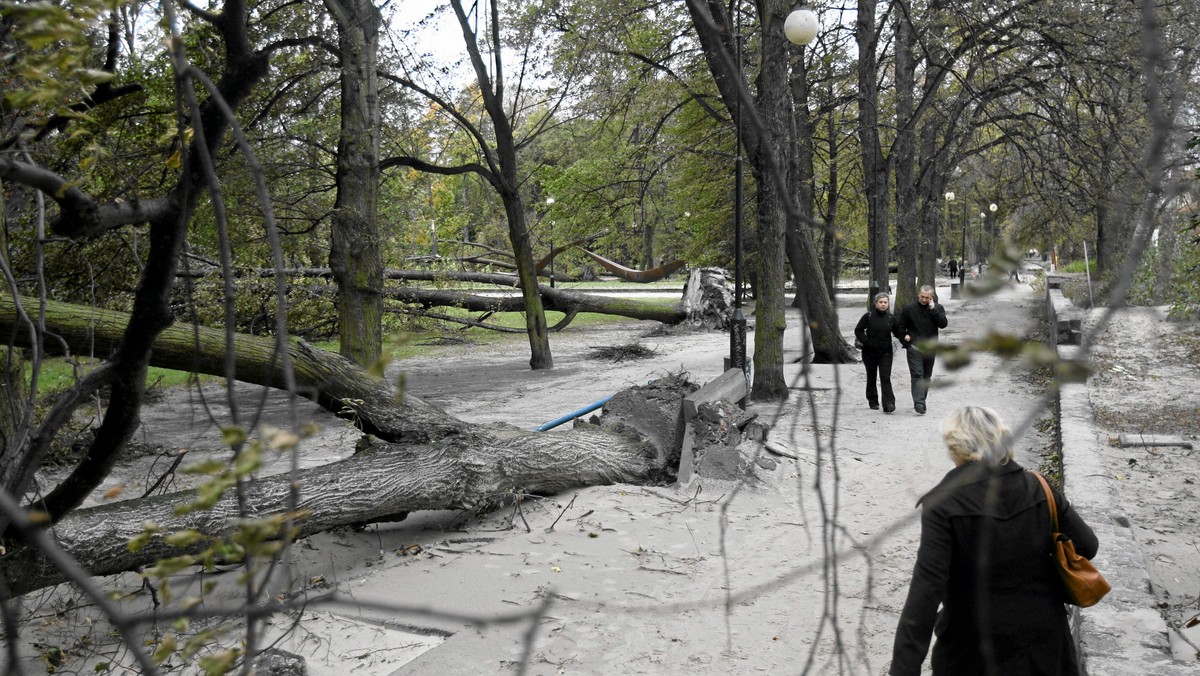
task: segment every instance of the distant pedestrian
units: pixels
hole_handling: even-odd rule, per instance
[[[897,321],[890,311],[890,300],[887,293],[879,293],[875,295],[873,308],[863,315],[856,326],[854,331],[857,342],[861,345],[863,362],[867,375],[866,396],[870,409],[879,409],[880,403],[879,392],[876,385],[877,375],[882,393],[883,413],[892,413],[895,409],[895,398],[891,381],[891,372],[893,360],[893,349],[892,336],[899,338]]]
[[[1009,276],[1009,280],[1014,280],[1018,283],[1022,282],[1019,276],[1019,268],[1015,263],[1011,269],[1010,267]]]
[[[902,344],[905,349],[910,374],[912,399],[915,411],[922,415],[926,413],[926,399],[932,376],[935,360],[934,346],[929,344],[937,342],[940,329],[946,328],[948,322],[944,307],[936,301],[933,287],[924,284],[919,290],[918,301],[910,304],[902,309],[897,317]]]
[[[955,468],[918,502],[921,507],[921,537],[908,595],[898,622],[889,674],[893,676],[918,676],[933,634],[938,634],[931,658],[933,676],[954,676],[964,674],[1014,674],[1077,675],[1080,671],[1061,586],[1052,562],[1051,520],[1047,501],[1038,479],[1012,460],[1012,435],[1006,425],[988,408],[967,405],[944,420],[940,430]],[[1096,535],[1058,491],[1053,490],[1061,531],[1073,541],[1078,553],[1091,559],[1099,549]]]
[[[953,278],[957,277],[958,273],[958,264],[956,258],[951,258],[948,265],[949,271],[949,277]]]

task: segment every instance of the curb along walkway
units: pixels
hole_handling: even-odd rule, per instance
[[[1064,489],[1068,498],[1093,528],[1100,541],[1100,549],[1094,562],[1114,588],[1098,605],[1087,609],[1075,609],[1073,624],[1083,660],[1084,673],[1094,676],[1170,676],[1199,673],[1196,665],[1172,660],[1166,624],[1158,610],[1141,552],[1134,538],[1121,506],[1115,499],[1106,478],[1110,473],[1099,450],[1108,441],[1095,425],[1087,384],[1073,383],[1061,386],[1057,404],[1061,433],[1061,456],[1063,460]],[[1046,294],[1046,312],[1052,339],[1056,320],[1075,319],[1083,315],[1056,289],[1048,288]],[[1060,358],[1071,359],[1078,355],[1078,346],[1056,345]]]

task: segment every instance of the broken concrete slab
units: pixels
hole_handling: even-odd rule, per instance
[[[729,369],[719,376],[685,398],[683,402],[684,421],[689,421],[697,415],[699,405],[703,403],[710,403],[722,400],[739,401],[746,397],[749,391],[747,380],[743,371],[739,369]]]

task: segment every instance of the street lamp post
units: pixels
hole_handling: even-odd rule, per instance
[[[956,195],[953,191],[947,191],[944,196],[945,200],[945,225],[946,239],[948,239],[950,235],[950,230],[951,224],[950,220],[951,212],[951,205],[955,199]],[[960,293],[962,289],[962,278],[960,275],[959,286]],[[953,248],[948,245],[947,246],[948,251]],[[961,270],[959,270],[959,274],[962,275]]]
[[[746,356],[746,319],[742,308],[743,300],[743,199],[744,191],[742,142],[743,134],[742,96],[739,90],[735,103],[735,124],[736,136],[734,226],[735,243],[735,275],[734,304],[730,328],[730,349],[729,368],[737,368],[748,374],[748,362]],[[801,6],[792,12],[785,21],[783,29],[788,41],[801,46],[811,43],[820,28],[816,13],[807,7]],[[735,60],[738,76],[743,77],[741,33],[741,12],[739,7],[734,7],[735,39]]]
[[[550,224],[550,234],[549,240],[550,248],[550,277],[549,284],[551,288],[555,288],[555,256],[553,231],[554,221],[552,220]],[[556,201],[553,197],[547,197],[545,201],[548,211]]]
[[[991,223],[989,229],[989,234],[990,244],[989,249],[993,257],[996,253],[996,248],[995,241],[997,232],[996,213],[998,210],[998,205],[995,203],[990,203],[988,209],[991,213]]]
[[[977,235],[975,239],[975,247],[977,263],[977,272],[982,275],[983,271],[982,266],[984,262],[983,243],[983,239],[986,222],[986,215],[984,211],[980,211],[979,215],[980,225],[977,231]]]
[[[966,251],[966,245],[967,241],[966,236],[967,223],[966,208],[966,204],[964,200],[963,205],[961,240],[961,258],[959,270],[960,282],[960,289],[965,291],[965,272],[968,262]]]

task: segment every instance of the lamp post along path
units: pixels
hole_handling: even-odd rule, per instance
[[[743,205],[744,187],[743,164],[743,120],[741,96],[737,97],[735,104],[736,151],[735,156],[735,200],[734,205],[735,273],[734,305],[730,325],[730,350],[729,367],[739,369],[748,375],[748,362],[746,352],[746,319],[742,308],[743,298]],[[819,23],[816,13],[807,7],[801,6],[788,15],[783,28],[785,35],[791,43],[802,46],[811,43],[819,31]],[[734,7],[735,41],[735,58],[738,75],[744,77],[742,55],[741,16],[740,7]]]
[[[996,253],[996,238],[997,232],[996,213],[998,210],[998,205],[995,203],[991,203],[988,208],[991,213],[991,222],[988,230],[989,238],[989,245],[990,257],[994,257]]]
[[[965,272],[968,262],[966,251],[966,231],[967,225],[966,204],[964,200],[963,207],[961,241],[961,257],[959,274],[960,276],[960,288],[965,292]]]
[[[952,215],[951,205],[955,198],[955,193],[952,191],[947,191],[944,196],[945,202],[945,213],[944,217],[945,225],[945,239],[948,240],[951,235],[951,219]],[[960,263],[956,263],[955,266],[959,275],[958,286],[952,289],[951,297],[956,299],[963,289],[963,275],[960,264],[965,263],[960,256]],[[952,251],[952,246],[947,243],[946,246],[947,251]]]

